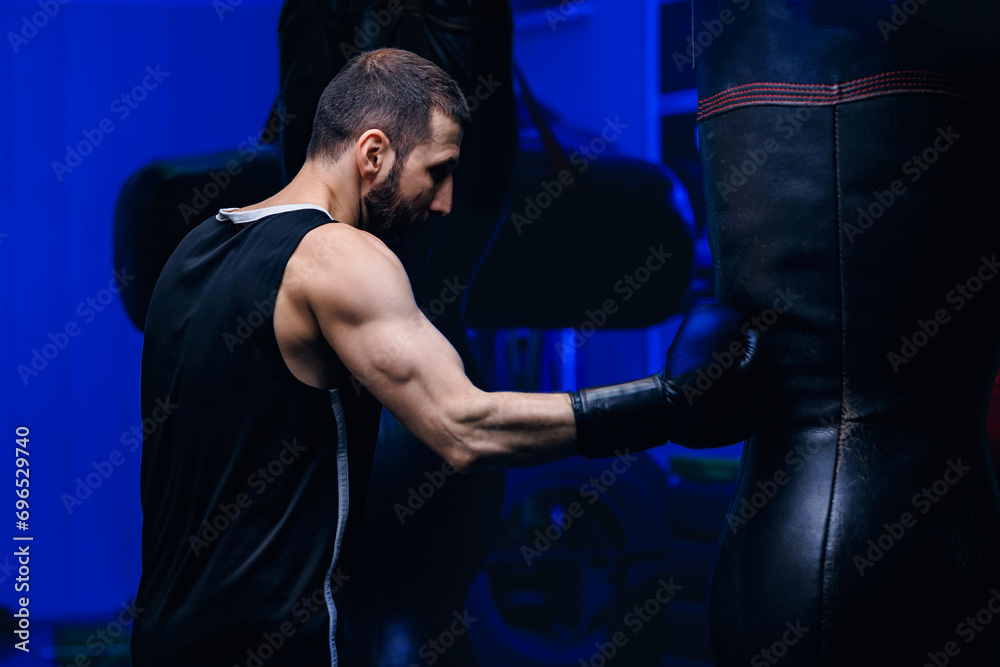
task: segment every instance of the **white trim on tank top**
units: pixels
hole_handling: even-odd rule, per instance
[[[245,211],[237,211],[237,207],[226,208],[220,209],[216,216],[217,220],[224,221],[228,220],[236,224],[243,224],[252,222],[266,216],[289,211],[308,209],[314,209],[322,211],[333,221],[333,218],[325,208],[315,204],[303,203],[299,204],[290,204],[273,206]]]

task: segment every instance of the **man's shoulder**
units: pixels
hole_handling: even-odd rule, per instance
[[[308,298],[341,296],[353,300],[366,297],[381,289],[389,293],[404,288],[409,292],[409,282],[400,260],[382,241],[370,233],[342,223],[320,225],[305,235],[286,267],[286,278],[291,286]]]
[[[297,259],[306,259],[332,269],[339,268],[353,268],[375,270],[401,265],[397,256],[377,237],[365,231],[343,223],[332,223],[319,226],[307,233],[302,239],[296,251]]]
[[[321,225],[310,231],[303,239],[303,244],[329,246],[334,249],[346,244],[359,248],[371,248],[391,252],[385,244],[377,237],[366,231],[357,228],[349,224],[332,221],[328,224]]]

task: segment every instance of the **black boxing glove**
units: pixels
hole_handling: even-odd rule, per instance
[[[667,354],[666,365],[659,373],[632,382],[569,392],[577,425],[577,452],[587,458],[612,456],[624,449],[637,451],[671,442],[694,448],[703,448],[729,445],[748,437],[755,428],[755,398],[759,388],[753,386],[752,369],[759,335],[754,329],[744,330],[740,313],[734,309],[717,303],[701,303],[691,309],[683,321]]]

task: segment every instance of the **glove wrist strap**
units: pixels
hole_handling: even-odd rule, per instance
[[[663,382],[659,375],[654,375],[627,383],[593,388],[586,388],[568,392],[574,412],[577,430],[577,453],[586,458],[615,456],[627,450],[638,451],[664,444],[668,439],[668,419]]]

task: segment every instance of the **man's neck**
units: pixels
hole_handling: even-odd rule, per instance
[[[297,204],[315,204],[326,210],[334,220],[357,227],[358,223],[357,214],[357,202],[359,195],[354,196],[354,206],[348,205],[350,197],[344,197],[341,193],[350,193],[350,186],[346,183],[337,183],[343,178],[336,178],[336,174],[331,171],[320,174],[313,162],[307,162],[291,182],[284,188],[273,196],[258,203],[240,208],[240,212],[282,205]]]

